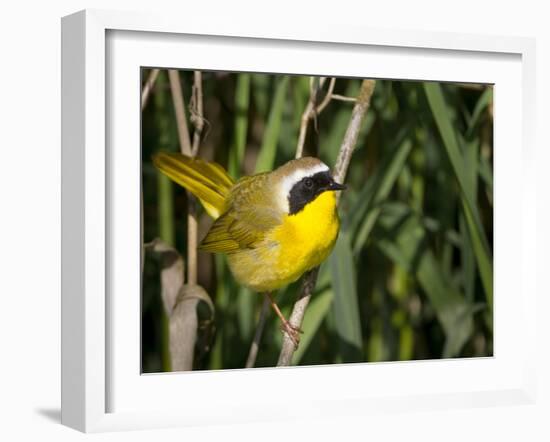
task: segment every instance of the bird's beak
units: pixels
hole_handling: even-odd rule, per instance
[[[338,183],[334,181],[332,181],[328,188],[328,190],[335,191],[339,191],[344,190],[348,187],[346,185]]]

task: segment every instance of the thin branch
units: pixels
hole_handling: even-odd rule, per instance
[[[303,156],[303,150],[305,142],[308,124],[310,119],[316,115],[316,106],[317,94],[318,90],[322,87],[327,78],[324,77],[320,78],[319,81],[318,87],[314,87],[314,77],[311,77],[310,97],[305,109],[302,115],[301,120],[300,129],[298,138],[296,154],[296,158],[299,158]]]
[[[185,106],[179,74],[177,70],[168,70],[168,73],[170,85],[176,117],[180,147],[182,153],[188,156],[192,155],[189,133],[185,111]]]
[[[316,114],[320,114],[330,102],[333,96],[333,93],[335,85],[336,77],[335,79],[334,77],[330,79],[328,90],[323,100],[316,108],[315,112]]]
[[[311,76],[310,91],[310,98],[301,118],[301,123],[296,152],[296,158],[303,157],[303,149],[309,120],[315,117],[324,110],[331,100],[335,97],[344,101],[355,101],[359,99],[340,96],[333,93],[336,79],[331,77],[329,84],[328,89],[321,103],[317,105],[317,97],[319,89],[324,85],[327,77],[320,77],[317,87],[315,84],[315,78]],[[293,312],[294,322],[292,315],[289,323],[299,329],[312,292],[315,286],[318,269],[313,269],[305,278],[299,298],[295,304]],[[255,336],[250,349],[246,365],[247,368],[253,367],[255,362],[261,338],[265,325],[269,302],[267,298],[264,301],[255,333]],[[278,365],[288,365],[293,352],[286,351],[284,356],[282,352]],[[345,138],[340,152],[342,152],[346,138]],[[355,111],[355,107],[352,113],[352,121]],[[285,338],[289,337],[285,334]],[[361,98],[361,91],[359,95]]]
[[[198,228],[196,204],[196,198],[189,192],[187,192],[188,198],[188,213],[187,220],[188,228],[187,235],[188,233],[187,246],[187,258],[188,262],[187,269],[187,276],[188,284],[194,285],[197,284],[197,264],[198,258],[197,254],[198,242]]]
[[[152,89],[160,71],[159,69],[152,69],[150,73],[142,90],[141,101],[141,109],[143,110],[145,107],[148,101],[149,96]]]
[[[179,297],[180,301],[176,305],[170,319],[170,348],[172,360],[172,370],[192,370],[193,366],[195,344],[197,336],[198,320],[196,309],[198,301],[195,297],[189,296],[189,293],[204,291],[197,283],[197,256],[198,232],[195,197],[187,190],[188,205],[187,210],[187,284],[183,286]],[[180,78],[177,70],[168,70],[171,90],[176,118],[181,152],[188,156],[194,156],[191,145],[184,100]],[[202,92],[200,105],[202,111]]]
[[[370,105],[370,101],[375,87],[375,80],[363,80],[362,84],[353,109],[351,118],[343,140],[341,145],[339,154],[333,172],[333,176],[337,182],[342,183],[344,181],[360,130],[363,119]]]
[[[356,98],[354,97],[349,97],[337,94],[332,94],[332,99],[340,101],[349,102],[356,102]]]
[[[335,84],[335,78],[331,78],[327,93],[320,104],[316,106],[318,91],[326,81],[326,77],[319,78],[318,85],[315,85],[316,78],[311,77],[310,90],[310,98],[301,119],[301,123],[299,136],[297,144],[297,149],[296,158],[303,156],[303,150],[308,124],[310,119],[317,115],[327,106],[330,101]],[[250,368],[254,366],[262,335],[266,320],[270,302],[267,296],[265,297],[255,333],[254,339],[251,346],[247,360],[246,368]]]
[[[170,84],[176,116],[179,140],[182,153],[188,156],[193,156],[185,111],[185,106],[178,70],[168,70]],[[187,283],[194,286],[197,282],[197,263],[198,227],[196,213],[196,206],[195,199],[190,192],[187,192],[188,202],[187,227]],[[200,107],[202,108],[202,99]]]
[[[265,294],[258,322],[256,329],[255,334],[248,356],[245,368],[250,368],[254,367],[256,360],[262,336],[270,306],[270,301],[267,295]]]
[[[197,209],[196,198],[188,192],[188,276],[189,284],[197,284],[198,262],[197,250],[198,244],[198,232]],[[191,121],[194,127],[193,143],[191,154],[194,158],[197,155],[200,145],[201,136],[204,124],[203,109],[202,74],[200,71],[194,71],[194,79],[192,91],[192,96],[190,104]]]
[[[375,80],[363,80],[358,97],[353,109],[351,118],[343,140],[333,173],[335,180],[340,183],[344,181],[352,154],[355,147],[363,119],[369,107],[375,84]],[[306,309],[315,286],[318,274],[318,267],[317,267],[304,276],[301,292],[293,308],[289,321],[293,327],[300,328],[302,324]],[[290,365],[295,349],[294,344],[288,335],[284,333],[283,338],[283,343],[277,366],[286,366]]]
[[[335,100],[351,102],[355,102],[357,98],[348,97],[336,94],[333,93],[335,85],[336,78],[331,78],[329,84],[327,92],[320,104],[316,105],[317,94],[319,89],[322,87],[326,79],[325,77],[321,77],[318,88],[311,87],[310,98],[302,116],[296,152],[296,158],[299,158],[303,156],[303,151],[309,120],[316,117],[327,107],[331,100]]]
[[[204,124],[203,106],[202,71],[194,71],[194,81],[192,91],[192,96],[190,106],[191,117],[190,119],[195,128],[193,136],[192,156],[196,156],[198,152],[200,144],[201,136]]]
[[[319,267],[316,267],[305,275],[302,281],[302,286],[298,298],[295,303],[289,320],[291,326],[300,329],[306,310],[311,298],[317,279]],[[278,366],[289,366],[296,348],[293,342],[286,333],[283,336],[283,342],[277,365]]]

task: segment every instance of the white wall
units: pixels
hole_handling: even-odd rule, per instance
[[[4,235],[0,240],[0,440],[81,440],[84,436],[59,425],[60,389],[60,111],[60,17],[83,8],[104,8],[179,12],[168,1],[118,0],[61,0],[45,2],[22,0],[4,4],[0,14],[0,150],[0,232]],[[550,36],[544,2],[527,0],[504,6],[499,2],[464,1],[456,2],[405,0],[380,2],[370,5],[365,1],[343,1],[329,3],[277,0],[255,3],[258,7],[237,8],[245,1],[217,2],[212,0],[193,2],[179,0],[182,21],[193,20],[191,9],[202,3],[211,14],[227,16],[227,20],[252,20],[255,13],[259,19],[285,23],[285,12],[309,25],[323,25],[323,20],[384,28],[399,28],[530,36],[537,36],[539,100],[538,104],[539,148],[547,147],[546,126],[550,114],[543,98],[550,99],[548,83],[543,80],[550,78]],[[550,431],[546,421],[550,411],[549,354],[547,349],[540,357],[540,400],[537,406],[509,407],[371,416],[363,422],[343,420],[223,427],[205,429],[171,430],[95,435],[100,440],[149,440],[156,437],[165,440],[283,440],[297,440],[299,435],[309,440],[313,433],[319,440],[340,439],[362,435],[361,439],[372,440],[406,438],[410,440],[550,440]],[[544,275],[542,251],[548,243],[548,235],[541,226],[550,225],[548,203],[539,213],[539,269]],[[550,305],[542,295],[539,307],[540,349],[548,348],[549,328],[545,313]],[[548,152],[541,152],[538,162],[540,189],[548,189]],[[548,282],[540,278],[539,293],[549,295]]]

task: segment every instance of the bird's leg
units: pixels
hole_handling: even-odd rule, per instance
[[[272,307],[276,314],[279,318],[281,320],[282,324],[281,328],[283,332],[287,334],[292,341],[297,350],[300,339],[299,334],[304,332],[300,328],[292,325],[284,316],[280,310],[278,306],[274,300],[271,293],[267,292],[265,295],[268,297]]]

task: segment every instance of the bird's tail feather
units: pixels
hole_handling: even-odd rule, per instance
[[[177,183],[185,188],[197,197],[209,215],[216,220],[226,209],[225,204],[230,189],[233,185],[234,181],[227,173],[223,167],[216,163],[188,157],[179,153],[170,153],[162,152],[153,156],[153,163],[161,172]]]

